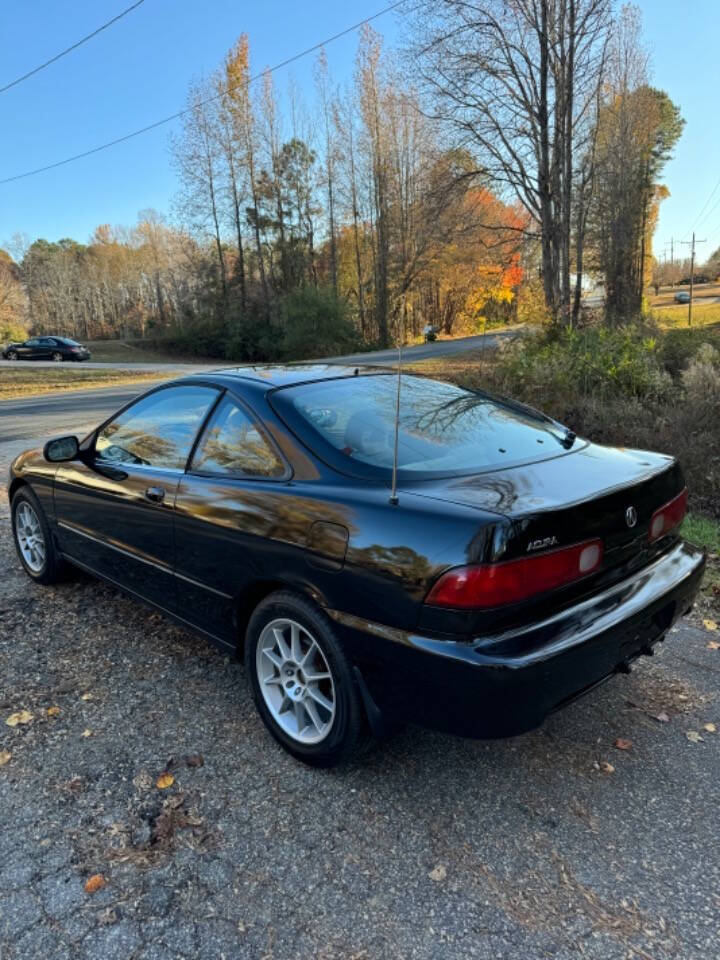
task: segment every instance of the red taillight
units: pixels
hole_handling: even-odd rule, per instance
[[[461,567],[452,569],[439,578],[428,594],[425,603],[437,606],[461,608],[489,608],[522,601],[532,596],[555,589],[580,579],[596,571],[602,562],[603,549],[602,540],[596,539],[539,555],[501,563]]]
[[[660,508],[652,516],[649,529],[649,541],[653,542],[672,531],[682,523],[687,511],[688,492],[686,487],[680,494]]]

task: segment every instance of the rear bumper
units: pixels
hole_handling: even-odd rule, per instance
[[[672,624],[692,607],[705,567],[704,553],[683,542],[628,579],[539,623],[468,642],[442,641],[407,633],[329,610],[338,625],[351,657],[361,671],[366,690],[381,717],[412,722],[461,735],[486,738],[512,736],[538,727],[547,715],[629,664],[661,641]]]

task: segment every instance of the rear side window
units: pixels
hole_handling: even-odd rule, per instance
[[[214,413],[193,457],[192,471],[256,478],[278,478],[284,476],[286,470],[283,462],[247,412],[226,396],[221,402]]]
[[[198,431],[210,407],[217,397],[217,390],[208,387],[187,385],[164,389],[139,400],[104,427],[97,436],[95,454],[98,461],[112,463],[124,463],[183,470]]]

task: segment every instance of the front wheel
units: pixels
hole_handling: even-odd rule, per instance
[[[29,487],[22,487],[13,497],[11,505],[11,521],[14,540],[18,556],[27,574],[34,580],[43,584],[51,584],[60,580],[63,572],[63,561],[56,551],[45,515],[36,496]]]
[[[63,357],[62,353],[58,352],[53,352],[51,356],[52,361],[57,362],[61,362],[63,361]]]
[[[366,723],[360,694],[353,673],[328,620],[319,609],[299,595],[283,591],[270,595],[256,607],[248,626],[245,647],[245,664],[257,710],[271,734],[293,756],[312,766],[330,767],[346,760],[356,753],[366,738]]]
[[[18,359],[18,355],[16,351],[13,350],[9,350],[6,356],[8,360],[14,361]]]

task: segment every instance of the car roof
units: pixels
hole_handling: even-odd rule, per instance
[[[266,386],[267,391],[298,384],[340,378],[391,373],[389,368],[369,365],[358,365],[323,363],[300,364],[281,364],[250,366],[242,366],[220,369],[212,372],[212,376],[219,379],[252,381],[257,387]]]

